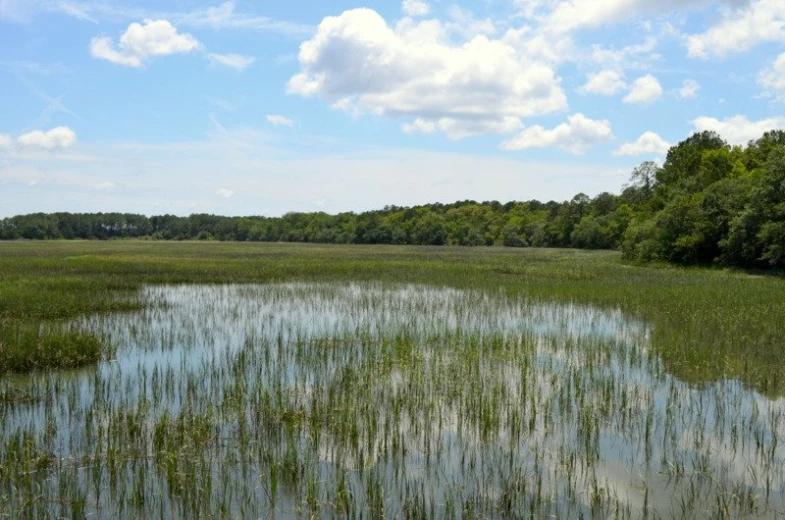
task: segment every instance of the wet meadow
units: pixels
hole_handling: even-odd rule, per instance
[[[0,243],[0,518],[198,518],[785,518],[785,402],[785,279],[775,275],[715,269],[626,264],[617,253],[566,250],[120,241]]]

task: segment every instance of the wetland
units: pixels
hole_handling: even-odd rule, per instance
[[[783,279],[734,271],[643,266],[622,262],[615,253],[542,250],[509,251],[456,248],[122,243],[2,244],[0,294],[5,351],[57,343],[58,338],[87,338],[102,345],[98,356],[85,356],[80,362],[9,371],[0,378],[0,516],[15,518],[65,517],[408,518],[776,518],[785,512],[785,409],[781,331]]]

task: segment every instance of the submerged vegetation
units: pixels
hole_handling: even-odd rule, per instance
[[[131,214],[76,214],[64,213],[23,215],[0,220],[0,239],[87,239],[146,238],[168,240],[200,240],[380,244],[445,245],[619,249],[630,259],[665,261],[680,264],[709,264],[762,269],[785,268],[785,131],[771,131],[744,147],[730,146],[713,132],[698,133],[671,148],[662,166],[646,161],[632,172],[630,184],[618,195],[603,192],[592,199],[582,193],[565,202],[479,202],[467,200],[450,204],[431,204],[409,208],[392,206],[359,214],[289,213],[281,217],[227,217],[199,214],[183,217],[167,215],[149,217]]]
[[[4,375],[0,380],[0,517],[97,517],[428,518],[696,518],[771,518],[785,510],[785,355],[781,340],[785,287],[784,279],[729,271],[625,263],[616,251],[127,241],[100,242],[0,243],[0,338],[42,344],[32,331],[72,338],[100,338],[99,361],[81,369]]]

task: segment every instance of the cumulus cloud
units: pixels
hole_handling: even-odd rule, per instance
[[[730,53],[746,51],[761,42],[785,42],[785,3],[781,0],[753,0],[749,2],[734,2],[738,4],[742,4],[739,8],[726,11],[724,18],[719,23],[702,33],[687,36],[686,43],[689,57],[706,58],[710,56],[723,56]]]
[[[657,78],[650,74],[638,78],[634,82],[628,95],[623,98],[623,103],[638,104],[646,104],[654,102],[661,97],[663,93],[663,89]]]
[[[402,9],[405,14],[412,17],[423,16],[430,14],[430,6],[427,2],[420,0],[403,0],[402,5]]]
[[[241,71],[252,65],[255,61],[255,57],[238,54],[228,54],[208,53],[207,57],[211,64],[216,65],[216,64],[226,66]]]
[[[69,128],[65,126],[60,126],[47,131],[34,131],[20,135],[16,141],[23,147],[49,149],[58,149],[67,148],[76,143],[76,134]]]
[[[563,123],[550,130],[538,125],[527,128],[517,136],[500,144],[501,149],[513,151],[534,148],[542,148],[555,146],[578,156],[588,151],[591,147],[611,140],[613,136],[610,122],[606,120],[593,120],[586,117],[580,112],[569,117],[567,123]]]
[[[647,131],[636,141],[632,143],[626,143],[612,153],[618,156],[658,155],[663,155],[669,150],[670,144],[659,136],[656,132]]]
[[[682,86],[678,91],[680,98],[685,99],[691,99],[697,97],[697,94],[701,87],[699,83],[695,80],[692,79],[688,79],[683,82]]]
[[[0,134],[0,151],[7,150],[11,148],[13,144],[13,140],[11,136],[7,134]]]
[[[234,195],[234,191],[224,188],[222,188],[218,190],[217,189],[216,194],[219,196],[223,198],[230,198]]]
[[[304,96],[319,96],[337,109],[358,113],[371,113],[383,116],[421,119],[420,128],[426,122],[456,138],[488,132],[511,132],[521,127],[520,118],[567,110],[567,100],[554,71],[548,64],[524,58],[509,43],[480,35],[460,45],[452,44],[444,37],[447,28],[437,20],[417,21],[405,19],[392,29],[383,18],[372,9],[356,9],[323,20],[312,38],[301,45],[299,56],[301,71],[289,80],[288,93]]]
[[[756,121],[751,121],[745,116],[741,115],[737,115],[720,120],[712,117],[702,116],[690,122],[698,132],[707,131],[713,131],[717,133],[728,142],[735,145],[742,145],[746,144],[750,141],[758,138],[767,131],[785,128],[785,117],[774,117]]]
[[[119,65],[134,67],[140,67],[149,57],[163,56],[180,53],[188,53],[199,48],[200,44],[194,37],[186,33],[181,34],[168,20],[145,20],[143,25],[138,23],[131,23],[121,37],[116,47],[111,37],[102,36],[94,38],[91,42],[90,47],[91,54],[94,58],[106,60]]]
[[[627,87],[627,83],[624,81],[622,73],[616,70],[609,69],[593,74],[587,74],[587,82],[578,91],[582,93],[589,93],[608,96],[614,95]]]
[[[785,52],[776,59],[770,67],[761,72],[758,78],[759,85],[763,88],[767,96],[772,97],[785,104]]]
[[[282,115],[271,114],[266,117],[267,121],[271,124],[275,126],[282,126],[293,127],[295,122],[292,119]]]

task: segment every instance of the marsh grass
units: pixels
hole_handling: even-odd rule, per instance
[[[40,371],[0,378],[0,515],[22,518],[61,517],[382,518],[771,518],[785,510],[785,411],[781,333],[784,281],[734,272],[644,267],[622,264],[613,253],[377,247],[327,247],[253,244],[23,243],[1,245],[0,298],[6,322],[33,326],[41,320],[60,332],[94,335],[117,350],[102,361],[75,371]],[[28,295],[19,302],[3,293],[4,286]]]

